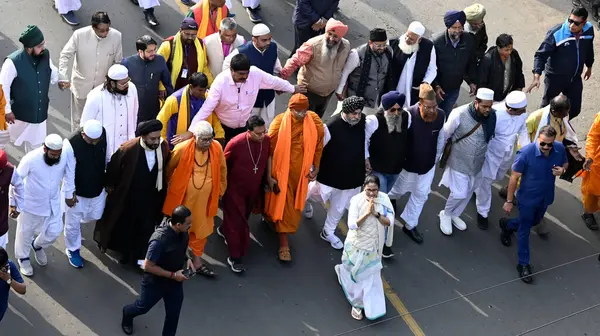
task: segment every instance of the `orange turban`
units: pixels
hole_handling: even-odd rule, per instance
[[[288,103],[289,110],[290,109],[291,109],[299,111],[307,110],[309,106],[309,102],[307,97],[302,94],[299,93],[292,95]]]
[[[332,18],[330,18],[327,22],[325,30],[326,32],[332,30],[341,38],[345,36],[347,34],[348,30],[348,26],[343,24],[341,21],[336,20]]]

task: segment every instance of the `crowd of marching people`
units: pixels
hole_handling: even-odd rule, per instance
[[[140,299],[123,308],[122,330],[133,334],[133,318],[149,311],[161,298],[167,311],[162,335],[175,335],[183,298],[182,282],[197,274],[211,278],[217,274],[202,258],[209,237],[215,230],[214,219],[222,210],[223,224],[215,229],[228,247],[227,263],[233,272],[242,273],[250,239],[249,215],[257,213],[279,238],[278,259],[287,264],[293,259],[287,237],[298,230],[302,217],[312,218],[315,206],[327,206],[320,237],[343,255],[335,270],[354,319],[377,319],[385,314],[385,298],[381,279],[382,259],[393,257],[394,228],[399,218],[403,234],[419,245],[425,240],[418,228],[419,218],[429,196],[437,167],[443,171],[440,183],[451,190],[444,208],[439,211],[439,229],[446,236],[468,228],[461,215],[475,193],[478,229],[488,230],[492,203],[492,185],[510,175],[508,184],[500,192],[507,217],[499,219],[500,242],[509,247],[515,234],[518,247],[517,275],[527,284],[534,282],[528,242],[532,228],[543,238],[549,237],[542,218],[553,201],[556,176],[569,181],[582,174],[583,222],[592,230],[599,230],[593,214],[600,209],[600,114],[596,117],[587,138],[584,158],[570,121],[581,112],[583,83],[592,76],[594,31],[586,9],[576,6],[564,21],[550,29],[534,55],[532,80],[527,87],[521,59],[510,34],[500,34],[490,45],[485,22],[486,9],[480,4],[446,12],[443,19],[446,29],[426,38],[424,25],[415,20],[400,37],[390,37],[385,29],[373,28],[364,43],[354,47],[345,37],[350,28],[333,17],[340,1],[297,0],[294,12],[295,46],[291,56],[283,63],[269,27],[261,22],[258,1],[243,1],[254,25],[249,36],[241,36],[229,7],[223,0],[203,0],[192,7],[174,35],[160,42],[145,34],[134,41],[138,54],[123,56],[121,32],[113,28],[107,12],[94,13],[90,25],[76,30],[60,52],[58,67],[53,64],[41,28],[30,24],[18,39],[24,47],[7,56],[0,72],[0,139],[24,148],[26,155],[14,166],[0,149],[0,279],[0,295],[7,296],[10,288],[25,294],[22,276],[33,277],[35,267],[49,264],[44,250],[64,234],[68,262],[75,268],[83,268],[81,224],[95,222],[94,239],[101,253],[116,252],[122,264],[140,265],[144,270]],[[71,92],[71,135],[46,134],[51,83]],[[76,24],[77,0],[57,0],[57,9],[67,23]],[[6,252],[9,217],[17,220],[13,263]],[[153,9],[159,1],[138,0],[150,25],[158,25]],[[526,94],[540,87],[543,75],[544,91],[540,108],[532,108]],[[349,230],[344,242],[335,231],[346,211]],[[456,107],[463,81],[473,101]],[[276,111],[275,102],[285,92],[291,94],[285,111]],[[402,209],[395,202],[408,192],[411,197]],[[0,296],[0,318],[7,308]],[[332,96],[337,102],[336,110],[329,109]],[[516,204],[519,213],[508,219]]]

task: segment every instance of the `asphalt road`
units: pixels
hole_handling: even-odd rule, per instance
[[[419,226],[425,237],[425,245],[413,244],[396,226],[395,259],[386,263],[383,273],[388,301],[386,316],[377,323],[354,321],[349,315],[350,308],[337,282],[333,269],[341,255],[318,237],[324,218],[323,208],[316,206],[314,219],[303,221],[298,233],[291,238],[294,263],[285,267],[276,260],[277,241],[274,234],[254,217],[250,224],[255,239],[246,262],[247,274],[238,276],[225,267],[226,247],[216,234],[209,239],[205,258],[220,272],[217,280],[194,278],[185,284],[185,298],[178,334],[229,335],[411,335],[598,335],[600,328],[597,308],[570,315],[600,303],[596,284],[600,274],[600,265],[595,257],[599,249],[599,236],[586,228],[578,217],[582,210],[578,184],[558,183],[555,204],[548,211],[551,237],[547,242],[532,234],[532,262],[538,274],[534,285],[529,286],[516,279],[516,247],[506,248],[500,244],[496,222],[501,216],[501,200],[494,195],[490,231],[482,232],[476,226],[474,201],[462,216],[470,228],[446,238],[439,230],[437,214],[444,205],[449,190],[437,187],[439,171],[434,189],[424,209]],[[46,268],[35,267],[35,276],[27,281],[27,294],[21,298],[11,292],[9,312],[0,326],[2,334],[41,335],[120,335],[121,306],[134,300],[139,290],[140,271],[120,266],[108,256],[100,254],[91,239],[91,227],[85,227],[83,257],[87,260],[85,269],[77,270],[67,264],[62,238],[48,250],[50,262]],[[339,15],[350,27],[348,38],[354,46],[364,43],[371,27],[386,27],[390,36],[401,34],[412,20],[420,20],[428,28],[427,35],[443,28],[442,16],[446,10],[463,8],[471,2],[462,0],[371,0],[343,0]],[[526,79],[529,84],[533,53],[549,27],[564,20],[570,8],[570,0],[519,0],[501,1],[481,0],[488,10],[486,20],[491,42],[500,33],[511,33],[525,64]],[[0,0],[0,56],[4,57],[17,48],[18,36],[27,24],[37,23],[45,33],[48,48],[56,65],[60,50],[73,31],[53,11],[50,0],[34,1]],[[180,4],[167,0],[155,11],[162,25],[153,31],[146,26],[141,11],[126,0],[86,1],[78,14],[84,22],[97,10],[107,10],[115,27],[123,33],[125,55],[133,54],[135,37],[149,33],[161,39],[177,31],[182,16]],[[294,0],[262,0],[262,14],[281,48],[280,59],[285,60],[293,44],[293,29],[290,18]],[[52,89],[49,130],[64,135],[69,133],[69,93]],[[583,113],[573,123],[582,141],[594,116],[600,77],[595,75],[584,86]],[[160,303],[154,310],[134,322],[138,335],[160,335],[164,313]],[[234,0],[234,11],[241,26],[240,33],[248,36],[252,26],[238,1]],[[16,163],[22,156],[21,149],[9,147],[11,162]],[[529,95],[531,109],[539,105],[540,91]],[[279,96],[278,111],[285,110],[286,96]],[[468,95],[463,90],[460,102],[469,101]],[[11,237],[13,241],[15,223],[11,222]]]

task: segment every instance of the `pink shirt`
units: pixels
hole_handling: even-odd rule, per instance
[[[231,47],[231,44],[226,44],[222,42],[221,41],[222,45],[223,53],[224,57],[227,57],[229,55]]]
[[[244,83],[234,83],[232,78],[231,71],[225,71],[220,73],[214,80],[208,93],[208,97],[201,108],[191,121],[189,128],[190,132],[198,121],[205,120],[214,112],[220,120],[221,124],[230,128],[238,128],[245,127],[246,122],[251,115],[258,93],[259,89],[270,89],[293,93],[295,89],[294,86],[287,81],[267,73],[254,66],[251,66],[248,78]]]

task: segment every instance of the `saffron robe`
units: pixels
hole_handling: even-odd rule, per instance
[[[600,210],[600,155],[599,157],[600,149],[600,113],[597,113],[595,117],[594,121],[586,138],[586,157],[592,159],[592,164],[589,172],[584,172],[581,187],[583,202],[586,208],[595,212]]]

